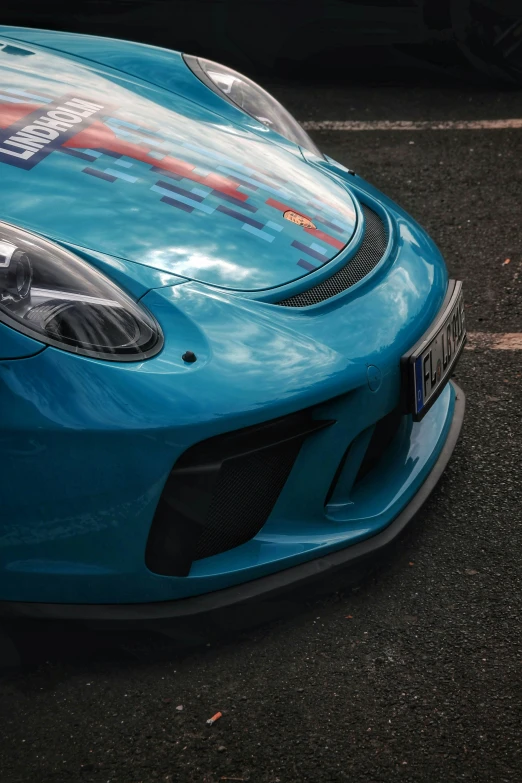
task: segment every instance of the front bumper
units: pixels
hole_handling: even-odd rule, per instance
[[[62,604],[58,603],[0,602],[0,616],[14,618],[34,618],[50,620],[72,620],[85,622],[122,623],[129,627],[140,627],[152,624],[161,624],[178,618],[196,615],[262,598],[267,599],[288,588],[308,582],[325,574],[354,564],[377,554],[392,543],[415,516],[439,480],[452,454],[459,436],[464,416],[465,400],[464,392],[452,381],[447,388],[453,397],[452,411],[443,446],[430,470],[405,508],[380,532],[353,545],[312,560],[254,580],[210,593],[172,601],[161,601],[150,603],[106,604]]]
[[[94,623],[119,623],[132,628],[164,624],[177,618],[187,617],[225,608],[258,599],[269,599],[286,589],[309,582],[333,571],[350,566],[376,555],[390,545],[413,519],[439,480],[453,452],[461,430],[465,406],[465,394],[455,383],[451,382],[449,388],[454,396],[451,418],[444,443],[436,460],[415,494],[409,502],[387,527],[375,535],[350,546],[315,559],[251,581],[207,594],[178,600],[147,603],[109,604],[71,604],[16,602],[0,602],[0,616],[12,618],[33,618],[49,620],[70,620]]]
[[[391,240],[387,255],[365,279],[335,297],[308,308],[286,307],[190,282],[151,291],[142,299],[163,327],[166,342],[161,354],[145,362],[121,364],[91,360],[48,347],[35,357],[0,363],[0,431],[2,519],[0,523],[0,601],[27,603],[86,605],[171,602],[240,586],[352,547],[386,529],[416,495],[444,447],[454,414],[455,392],[449,385],[423,422],[415,424],[406,416],[382,463],[354,487],[362,457],[371,444],[373,430],[397,409],[401,393],[400,359],[434,321],[447,291],[447,273],[440,253],[419,226],[383,196],[379,196],[389,217]],[[238,547],[193,559],[186,571],[164,571],[146,557],[151,526],[174,465],[198,444],[311,409],[313,420],[331,420],[334,424],[311,434],[302,445],[277,501],[258,534]],[[181,357],[188,348],[198,356],[196,363],[186,364]],[[365,187],[376,210],[378,194]]]

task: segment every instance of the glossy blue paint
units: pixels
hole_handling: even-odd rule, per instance
[[[382,380],[382,374],[379,368],[373,365],[369,365],[367,371],[368,385],[371,391],[376,392],[380,388]]]
[[[111,278],[136,300],[141,299],[149,290],[166,286],[172,286],[186,282],[184,278],[150,267],[124,259],[119,258],[102,253],[89,250],[73,244],[62,242],[61,245],[90,263]]]
[[[270,134],[256,132],[237,108],[217,114],[214,107],[229,105],[201,83],[184,64],[179,54],[157,50],[157,80],[163,89],[151,86],[150,80],[124,77],[119,70],[93,63],[102,56],[93,44],[91,60],[85,59],[85,48],[73,36],[70,40],[80,48],[83,58],[65,61],[52,49],[35,46],[31,59],[0,54],[0,125],[5,125],[18,105],[13,100],[31,104],[33,119],[50,109],[48,101],[63,102],[72,95],[101,106],[73,137],[28,171],[13,165],[18,159],[0,154],[4,219],[62,242],[133,261],[164,272],[237,290],[266,290],[305,276],[307,272],[298,262],[303,256],[319,267],[331,259],[351,240],[356,224],[356,208],[347,188],[304,162],[298,147],[276,144]],[[310,216],[321,230],[318,237],[306,234],[301,227],[283,219],[283,212],[272,201]],[[184,73],[176,93],[168,89],[178,72]],[[333,231],[318,222],[322,218],[339,226]],[[170,62],[170,80],[162,78]],[[110,45],[106,58],[113,64]],[[136,46],[136,56],[144,50]],[[48,210],[51,196],[54,208]]]
[[[34,355],[43,350],[45,346],[41,343],[31,338],[17,332],[0,322],[0,360],[22,358]]]
[[[188,99],[198,105],[204,105],[214,113],[241,127],[285,148],[297,156],[302,155],[296,144],[283,137],[227,101],[223,101],[218,95],[210,90],[187,69],[179,52],[163,48],[119,39],[21,27],[0,26],[0,37],[31,44],[30,51],[34,52],[36,48],[59,53],[60,57],[75,62],[80,61],[95,68],[109,78],[115,78],[117,73],[127,82],[133,79]]]
[[[415,222],[381,193],[331,161],[305,155],[247,125],[251,123],[182,70],[177,54],[127,43],[50,33],[1,28],[0,38],[30,42],[38,67],[26,64],[23,78],[41,80],[41,91],[50,84],[52,68],[60,90],[72,80],[103,87],[105,96],[146,108],[167,122],[177,145],[199,133],[209,151],[222,149],[222,139],[231,133],[244,165],[267,159],[280,176],[292,174],[299,200],[304,186],[329,194],[348,217],[350,241],[337,255],[329,248],[330,263],[304,275],[289,254],[274,254],[275,245],[236,225],[236,217],[216,227],[214,243],[190,222],[194,216],[157,199],[149,202],[126,194],[137,183],[103,181],[70,166],[81,159],[56,152],[29,172],[0,165],[10,189],[0,209],[0,219],[14,221],[65,244],[111,277],[153,313],[165,334],[163,350],[144,362],[119,363],[94,360],[40,345],[0,326],[0,491],[0,600],[86,603],[149,602],[199,594],[253,579],[350,545],[385,528],[417,492],[441,451],[452,419],[455,394],[450,384],[420,424],[406,417],[378,469],[354,485],[357,468],[377,422],[399,405],[401,387],[399,359],[429,327],[442,303],[447,286],[447,272],[439,250]],[[144,553],[151,522],[164,484],[177,458],[190,446],[212,436],[314,406],[314,417],[335,419],[335,424],[307,438],[267,524],[253,540],[228,552],[195,562],[187,578],[159,576],[146,569]],[[274,302],[327,277],[356,250],[363,230],[359,200],[371,204],[387,222],[390,238],[387,254],[369,276],[338,296],[309,308],[284,308]],[[323,504],[338,466],[350,442],[351,449],[327,506]],[[131,172],[136,162],[125,156],[113,159],[112,170],[117,170]],[[288,246],[302,229],[290,224],[282,227]],[[191,365],[180,358],[188,349],[198,356]],[[178,210],[175,229],[164,219]],[[63,62],[56,52],[62,46],[69,53]],[[303,234],[311,242],[321,247],[320,237]],[[56,210],[44,209],[52,197]]]

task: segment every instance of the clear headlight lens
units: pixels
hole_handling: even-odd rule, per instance
[[[150,357],[162,349],[163,339],[159,326],[153,317],[101,273],[76,255],[25,230],[0,222],[0,321],[40,341],[64,350],[91,357],[117,361],[135,361]]]
[[[217,91],[227,100],[284,137],[294,142],[298,145],[320,156],[321,154],[315,144],[291,114],[272,96],[265,90],[247,77],[225,66],[203,58],[199,58],[189,55],[184,55],[185,62],[195,75],[215,92]]]

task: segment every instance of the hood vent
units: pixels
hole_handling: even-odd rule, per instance
[[[305,307],[319,303],[333,297],[357,283],[370,273],[377,265],[384,255],[388,244],[388,236],[386,226],[377,213],[365,205],[361,204],[364,220],[364,234],[362,242],[354,256],[347,262],[345,266],[335,272],[332,276],[309,289],[276,303],[288,307]]]

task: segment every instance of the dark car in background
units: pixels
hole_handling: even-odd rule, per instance
[[[0,22],[5,25],[20,25],[123,38],[180,50],[221,61],[251,75],[352,80],[383,73],[383,66],[431,68],[455,76],[477,75],[514,84],[522,84],[522,0],[324,0],[320,2],[289,0],[80,0],[71,6],[56,0],[27,0],[22,4],[9,1],[2,4]]]

